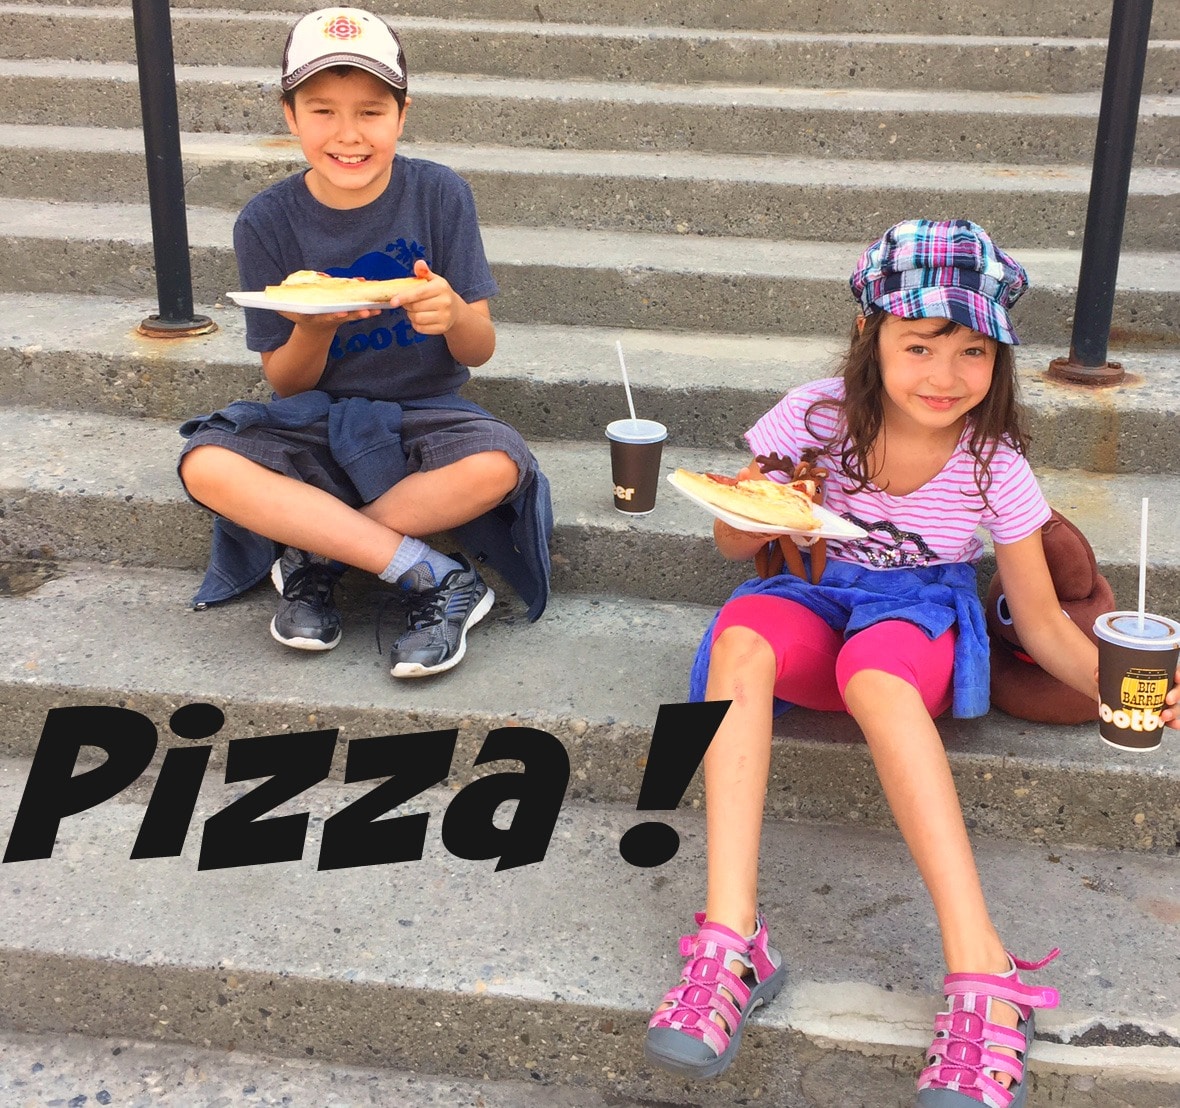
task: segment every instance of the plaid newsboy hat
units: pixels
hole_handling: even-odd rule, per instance
[[[946,318],[1010,345],[1019,343],[1007,311],[1028,287],[1028,274],[1020,264],[998,248],[983,228],[967,220],[912,220],[896,224],[862,254],[850,278],[850,285],[866,316],[884,310],[903,318]]]

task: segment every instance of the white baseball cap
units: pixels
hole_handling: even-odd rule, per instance
[[[339,7],[321,9],[302,17],[291,29],[284,49],[281,89],[288,93],[311,76],[331,66],[346,65],[365,70],[397,90],[407,89],[407,74],[404,53],[398,36],[384,20],[362,9]]]

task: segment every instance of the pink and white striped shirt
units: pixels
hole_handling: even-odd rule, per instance
[[[838,464],[829,454],[821,458],[831,473],[825,483],[824,507],[870,532],[865,539],[829,540],[828,557],[882,569],[953,563],[976,563],[984,550],[978,529],[985,528],[997,544],[1013,543],[1029,536],[1047,521],[1051,512],[1025,457],[1005,443],[998,447],[990,463],[991,482],[985,504],[976,484],[975,460],[967,448],[970,429],[966,430],[944,468],[924,486],[905,496],[895,496],[872,487],[852,494],[848,490],[854,482],[838,473]],[[841,423],[840,409],[825,407],[812,414],[810,431],[803,421],[810,404],[822,398],[844,399],[843,379],[827,377],[792,390],[744,435],[755,456],[775,452],[796,461],[807,447],[822,447]]]

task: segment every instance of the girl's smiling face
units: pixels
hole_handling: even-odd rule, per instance
[[[304,177],[313,197],[330,207],[346,210],[363,206],[378,198],[390,181],[396,148],[404,127],[405,111],[400,108],[389,86],[376,77],[360,69],[352,68],[343,73],[327,70],[310,77],[294,91],[294,107],[283,104],[290,132],[298,138],[310,169]]]
[[[990,390],[998,346],[996,340],[942,318],[905,319],[888,314],[877,334],[877,355],[882,381],[882,399],[885,421],[898,429],[940,431],[961,429],[968,413],[984,400]]]

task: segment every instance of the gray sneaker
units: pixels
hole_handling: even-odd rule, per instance
[[[333,600],[333,590],[343,571],[342,566],[288,546],[281,559],[272,566],[271,577],[282,598],[270,625],[272,635],[278,642],[296,649],[325,652],[337,646],[342,638],[340,613]]]
[[[286,546],[280,558],[273,563],[270,574],[272,582],[277,592],[282,596],[285,580],[289,577],[308,560],[319,562],[326,564],[327,560],[317,555],[313,555],[294,547]]]
[[[439,585],[418,591],[408,589],[402,597],[407,629],[393,645],[391,653],[391,675],[399,678],[420,677],[442,672],[456,666],[465,654],[467,630],[478,622],[490,611],[495,599],[494,593],[461,553],[448,555],[463,567],[447,574]]]

